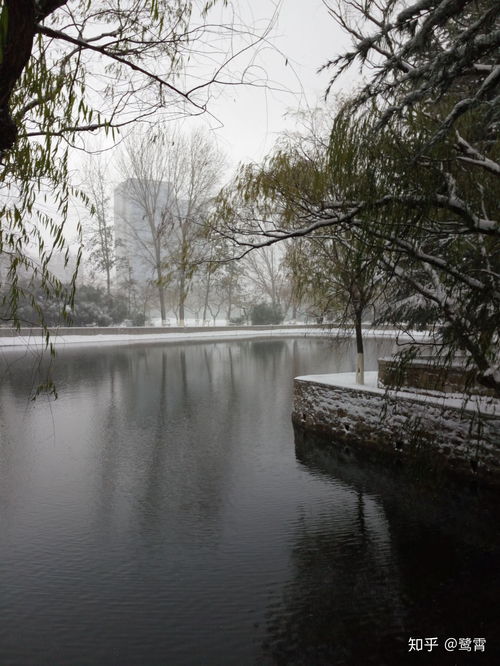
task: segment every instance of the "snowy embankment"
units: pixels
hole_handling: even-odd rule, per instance
[[[188,328],[168,330],[162,329],[155,331],[149,328],[143,332],[136,330],[127,333],[127,329],[86,329],[85,334],[77,333],[83,329],[76,329],[74,333],[69,329],[64,329],[64,334],[56,329],[51,331],[51,340],[57,348],[76,345],[102,344],[131,344],[157,342],[211,341],[261,337],[330,337],[349,338],[354,337],[354,331],[346,329],[334,329],[326,327],[310,326],[261,326],[236,328],[232,327],[209,327],[192,329]],[[6,329],[6,335],[0,337],[0,347],[4,349],[22,347],[43,349],[46,345],[45,337],[39,332],[22,331],[18,334]],[[366,329],[363,334],[367,338],[401,338],[400,332],[390,329]],[[404,339],[423,339],[426,334],[416,333],[410,335],[404,334]]]
[[[390,391],[377,386],[377,372],[365,373],[365,385],[356,385],[354,373],[303,376],[295,378],[293,421],[300,428],[328,435],[333,446],[359,449],[364,455],[381,454],[397,460],[416,461],[427,469],[441,469],[462,477],[474,477],[488,484],[500,486],[500,401],[494,398],[477,396],[467,398],[460,394],[446,394],[433,391],[417,392],[408,390]]]
[[[403,387],[397,391],[392,391],[378,385],[378,372],[364,372],[365,385],[356,384],[356,373],[338,373],[302,376],[295,379],[299,381],[318,383],[327,386],[350,388],[361,392],[365,391],[371,394],[403,399],[407,398],[419,403],[426,408],[428,405],[453,408],[464,410],[489,414],[500,417],[500,400],[494,398],[482,396],[466,396],[460,393],[445,393],[438,391],[426,390],[418,391]]]

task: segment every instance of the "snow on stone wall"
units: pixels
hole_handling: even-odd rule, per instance
[[[295,379],[293,421],[300,427],[330,436],[334,445],[362,447],[365,451],[394,455],[403,460],[424,461],[429,467],[444,468],[453,473],[481,479],[494,485],[500,485],[500,415],[490,406],[490,413],[479,414],[478,410],[460,407],[460,401],[441,400],[436,396],[422,396],[412,393],[390,393],[376,387],[348,385],[341,381],[335,386],[335,376],[330,376],[330,381],[323,383],[314,375],[314,380],[307,378]]]

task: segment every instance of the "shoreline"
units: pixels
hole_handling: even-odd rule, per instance
[[[415,467],[426,475],[444,474],[500,488],[500,400],[494,398],[407,389],[391,390],[377,386],[378,372],[366,372],[364,385],[355,384],[355,373],[345,373],[299,376],[294,379],[294,401],[292,417],[294,425],[301,430],[326,437],[331,447],[349,455],[356,453],[363,457],[381,457],[391,464],[404,464]]]
[[[346,339],[355,338],[355,333],[352,329],[331,328],[321,325],[286,325],[280,326],[219,327],[157,328],[134,329],[120,328],[78,328],[50,329],[50,342],[54,343],[56,349],[68,346],[123,344],[135,344],[157,342],[185,342],[229,340],[274,337],[320,337]],[[20,348],[33,348],[41,350],[47,347],[47,341],[40,329],[32,329],[17,331],[10,329],[0,329],[0,348],[6,351]],[[392,338],[400,340],[420,340],[428,338],[428,333],[422,332],[402,333],[394,329],[376,328],[367,327],[364,332],[364,338]]]

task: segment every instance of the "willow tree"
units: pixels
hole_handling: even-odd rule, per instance
[[[499,114],[500,68],[498,61],[500,3],[490,0],[420,0],[409,6],[404,2],[346,0],[331,7],[332,16],[353,37],[353,49],[327,63],[336,76],[357,63],[366,68],[367,83],[338,113],[331,132],[328,169],[333,187],[322,189],[324,169],[315,169],[307,160],[274,190],[287,204],[281,208],[289,213],[287,223],[261,209],[251,225],[241,224],[234,215],[226,230],[238,243],[251,249],[313,234],[326,229],[349,230],[368,239],[368,252],[375,242],[379,248],[379,265],[435,310],[435,333],[446,364],[457,350],[463,352],[478,381],[500,393],[499,346],[500,314],[500,229],[497,191],[500,172]],[[247,209],[250,198],[267,197],[273,187],[268,166],[279,166],[276,155],[258,171],[251,166],[241,172],[243,200]]]
[[[387,269],[434,312],[438,336],[446,364],[458,350],[466,354],[467,362],[481,383],[500,392],[499,348],[500,312],[500,237],[498,197],[500,170],[500,67],[497,56],[500,43],[500,5],[494,0],[420,0],[412,4],[402,2],[346,1],[331,6],[332,17],[353,37],[353,49],[333,59],[325,66],[333,71],[332,83],[346,69],[358,63],[371,70],[366,84],[351,101],[343,115],[361,117],[372,108],[371,128],[358,119],[358,139],[367,151],[383,137],[387,138],[387,147],[373,155],[373,171],[385,175],[363,206],[377,220],[372,233],[384,241],[387,249],[383,256]],[[360,204],[365,194],[353,192],[353,200]],[[343,210],[350,210],[348,201]]]
[[[294,281],[294,288],[301,300],[308,300],[321,314],[322,320],[332,318],[344,326],[353,326],[356,344],[356,383],[364,385],[364,353],[363,322],[369,311],[372,316],[376,304],[384,290],[386,277],[379,266],[377,253],[367,251],[366,238],[360,239],[351,232],[312,234],[298,240],[289,248],[288,261]]]
[[[50,257],[63,251],[69,261],[69,251],[64,234],[71,196],[80,195],[72,188],[68,163],[71,149],[86,147],[85,135],[100,132],[110,140],[118,138],[118,133],[138,122],[149,123],[205,113],[214,87],[228,83],[248,83],[247,75],[236,77],[225,67],[240,55],[234,50],[235,32],[242,37],[241,53],[259,41],[250,29],[241,30],[231,21],[215,30],[205,16],[218,1],[208,0],[199,4],[190,0],[0,0],[0,247],[2,270],[3,314],[6,320],[20,326],[17,304],[20,298],[31,298],[34,282],[60,296],[64,313],[71,305],[74,289],[74,278],[66,289],[50,270]],[[196,76],[185,75],[187,60],[196,66]],[[199,77],[200,67],[207,74],[202,81]],[[43,312],[38,307],[40,320],[43,325]]]
[[[218,213],[220,232],[234,239],[238,246],[246,248],[240,255],[246,258],[287,238],[287,265],[297,298],[306,299],[324,312],[333,310],[337,319],[354,327],[356,339],[356,376],[359,383],[364,383],[364,353],[362,329],[363,315],[380,290],[379,243],[368,234],[369,219],[356,219],[355,225],[347,215],[334,226],[328,206],[351,198],[353,182],[352,171],[358,174],[358,184],[368,195],[372,187],[369,156],[362,151],[347,131],[340,132],[334,161],[330,152],[329,123],[332,114],[318,110],[310,117],[303,119],[304,132],[282,137],[276,148],[261,165],[245,165],[234,180],[220,195]]]

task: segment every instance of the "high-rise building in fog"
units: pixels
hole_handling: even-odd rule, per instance
[[[114,191],[114,212],[117,286],[132,282],[139,286],[143,286],[154,277],[154,265],[152,235],[155,231],[151,229],[150,220],[158,228],[163,214],[168,205],[171,194],[171,188],[168,183],[155,181],[143,182],[136,179],[127,179],[118,185]]]

